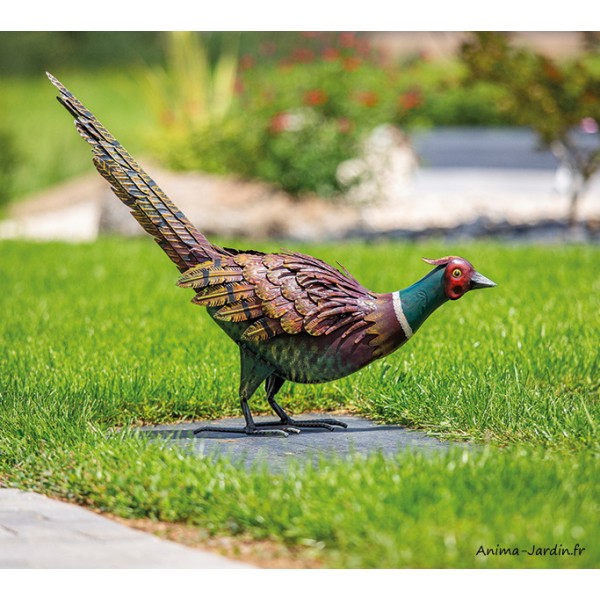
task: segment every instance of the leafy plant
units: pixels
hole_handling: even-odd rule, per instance
[[[597,50],[583,54],[573,60],[560,63],[530,49],[511,45],[509,36],[503,33],[486,32],[473,34],[461,47],[461,57],[468,68],[472,80],[485,80],[498,85],[504,93],[499,103],[499,109],[520,125],[531,127],[537,134],[542,145],[551,149],[571,175],[570,197],[568,221],[571,226],[576,222],[578,203],[591,178],[600,168],[600,139],[598,123],[600,123],[600,64]],[[590,134],[586,145],[574,134],[578,131]]]
[[[152,66],[144,73],[151,90],[147,96],[159,121],[174,134],[220,122],[229,110],[234,99],[237,68],[237,54],[238,36],[222,37],[223,45],[215,63],[211,62],[203,41],[197,33],[185,31],[164,32],[165,52],[165,66]]]
[[[506,114],[496,110],[502,90],[487,82],[468,89],[461,87],[467,69],[457,61],[433,61],[419,55],[398,64],[386,62],[357,35],[321,33],[312,38],[301,34],[270,34],[254,32],[254,51],[250,53],[249,33],[239,34],[240,56],[236,55],[237,34],[229,32],[200,36],[208,77],[228,81],[226,101],[214,101],[216,111],[229,106],[223,114],[192,126],[182,107],[195,105],[182,99],[170,67],[144,68],[119,66],[117,70],[66,70],[65,66],[54,72],[133,153],[150,151],[176,168],[238,174],[248,178],[269,177],[278,184],[278,173],[286,172],[291,180],[303,180],[304,189],[337,194],[333,166],[313,173],[302,153],[311,130],[276,132],[290,115],[293,129],[295,112],[312,112],[333,131],[338,126],[340,134],[310,144],[311,160],[318,165],[333,165],[337,157],[351,156],[362,133],[383,122],[391,122],[406,130],[434,125],[494,124],[511,122]],[[46,187],[89,170],[89,156],[82,150],[77,136],[64,136],[65,117],[54,102],[45,77],[39,69],[33,77],[2,77],[1,112],[12,116],[2,124],[23,157],[14,174],[12,197],[21,198]],[[224,53],[237,63],[237,78],[232,82],[233,67],[221,68]],[[278,163],[282,140],[292,148],[292,157]],[[186,82],[197,79],[197,87],[205,88],[194,71],[187,77],[183,68],[178,71]],[[314,106],[308,102],[320,99],[319,89],[328,94],[326,103]],[[80,59],[84,47],[75,46]],[[319,126],[313,121],[313,130],[319,133]],[[230,75],[216,75],[226,70]],[[36,169],[26,168],[34,162]],[[45,47],[40,38],[38,47]]]

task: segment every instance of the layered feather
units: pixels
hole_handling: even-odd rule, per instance
[[[263,342],[282,334],[294,335],[305,333],[314,336],[329,335],[339,330],[351,331],[366,329],[369,325],[365,319],[374,309],[374,295],[363,287],[346,273],[342,273],[320,260],[297,253],[262,254],[258,253],[239,253],[233,256],[218,257],[211,261],[205,261],[185,271],[178,282],[179,286],[193,288],[196,292],[192,302],[209,307],[220,307],[213,315],[214,319],[248,324],[242,335],[242,340]]]
[[[52,75],[46,74],[59,91],[58,101],[74,116],[77,130],[93,149],[93,163],[100,174],[107,180],[117,197],[130,208],[132,214],[140,224],[155,240],[182,272],[202,260],[213,259],[221,255],[230,255],[227,251],[211,244],[191,223],[112,135],[78,99]]]

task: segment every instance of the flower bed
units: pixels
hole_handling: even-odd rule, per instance
[[[336,176],[338,164],[356,155],[363,140],[376,126],[389,123],[405,130],[433,125],[501,123],[493,100],[498,92],[491,86],[482,84],[467,92],[461,89],[462,69],[458,63],[441,64],[429,61],[426,56],[413,57],[400,64],[387,60],[371,47],[365,37],[349,33],[299,34],[296,45],[291,44],[284,55],[277,55],[277,46],[272,43],[261,45],[254,54],[246,54],[239,60],[239,75],[235,86],[236,101],[225,119],[211,121],[189,131],[183,136],[174,136],[163,148],[170,167],[219,173],[234,173],[275,183],[294,195],[316,193],[324,197],[335,197],[346,189]]]

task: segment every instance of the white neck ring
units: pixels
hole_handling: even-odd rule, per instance
[[[413,335],[413,331],[404,313],[400,296],[400,291],[392,293],[394,313],[407,339]]]

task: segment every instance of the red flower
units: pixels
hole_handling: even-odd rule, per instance
[[[352,122],[349,118],[345,117],[340,117],[337,121],[338,128],[340,132],[344,134],[348,133],[352,130],[353,126]]]
[[[557,81],[561,80],[561,74],[559,70],[555,64],[551,60],[547,59],[543,61],[543,69],[544,73],[550,80]]]
[[[316,57],[313,51],[307,48],[298,48],[293,51],[292,56],[293,60],[297,62],[309,62],[311,61]]]
[[[419,106],[423,103],[423,98],[421,92],[418,90],[411,90],[399,96],[398,103],[401,108],[405,110],[410,110]]]
[[[287,130],[289,123],[289,116],[286,112],[282,112],[277,114],[271,119],[270,123],[269,128],[271,132],[277,134]]]
[[[358,102],[363,106],[368,108],[376,106],[379,102],[379,96],[375,92],[369,91],[366,91],[358,93],[357,98]]]
[[[356,48],[357,52],[363,56],[368,56],[371,50],[369,42],[365,39],[357,39],[356,44]]]
[[[248,69],[252,67],[256,64],[256,61],[254,57],[248,54],[245,55],[240,58],[240,65],[242,69]]]
[[[355,57],[346,57],[343,62],[343,66],[344,70],[349,71],[353,71],[357,69],[360,65],[361,63],[360,59],[359,59]]]
[[[329,48],[324,49],[322,53],[322,59],[328,61],[332,61],[336,60],[340,57],[340,53],[338,49],[331,47],[327,47]]]
[[[304,103],[313,106],[318,106],[322,105],[326,103],[328,98],[326,93],[320,89],[313,89],[305,93],[304,98]]]
[[[349,48],[354,47],[356,41],[356,37],[354,32],[342,32],[339,37],[340,45],[345,48]]]

